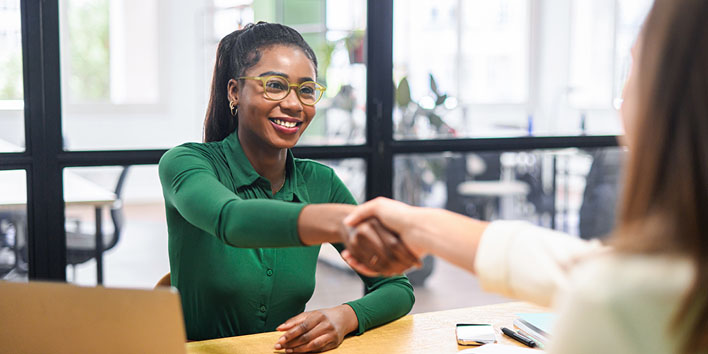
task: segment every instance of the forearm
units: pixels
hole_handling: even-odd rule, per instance
[[[221,219],[223,226],[223,237],[228,244],[238,247],[283,247],[342,242],[342,220],[355,206],[342,204],[312,204],[306,205],[268,200],[257,201],[240,201],[233,206],[234,210],[226,210]]]
[[[326,243],[335,243],[342,242],[342,221],[351,211],[356,206],[343,204],[311,204],[304,207],[300,213],[297,225],[297,230],[301,241],[303,245],[312,245]]]
[[[589,242],[553,230],[542,228],[523,221],[495,221],[489,225],[479,245],[479,250],[475,263],[478,278],[482,287],[486,291],[494,292],[505,296],[548,306],[559,289],[563,289],[568,284],[569,266],[581,259],[597,252],[603,252],[608,250],[597,241]]]
[[[215,234],[219,239],[232,246],[241,248],[286,247],[301,246],[297,231],[297,225],[299,214],[305,205],[301,203],[292,203],[280,201],[255,199],[251,200],[235,200],[225,204],[218,218],[213,218]]]
[[[417,208],[414,214],[410,216],[411,234],[410,240],[403,240],[412,242],[415,246],[425,250],[471,272],[475,273],[474,264],[477,251],[481,237],[489,223],[470,218],[466,216],[441,209],[425,208]]]
[[[355,334],[360,334],[371,328],[384,324],[397,319],[409,313],[415,301],[415,299],[412,287],[405,276],[397,276],[390,278],[386,278],[385,283],[381,285],[361,298],[347,303],[356,313],[358,320],[358,328]]]

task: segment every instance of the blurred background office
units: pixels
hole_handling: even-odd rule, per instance
[[[188,141],[200,141],[216,46],[221,37],[248,23],[261,20],[287,24],[300,31],[319,56],[319,81],[328,87],[316,117],[296,148],[295,156],[315,158],[333,167],[360,202],[380,194],[417,205],[440,207],[484,219],[523,219],[585,238],[601,237],[612,228],[623,153],[613,137],[623,133],[616,109],[630,62],[629,52],[651,0],[295,0],[64,0],[46,5],[40,21],[37,8],[19,0],[0,0],[0,278],[21,281],[31,278],[54,278],[85,285],[150,287],[168,271],[166,222],[156,163],[163,150]],[[500,302],[506,299],[481,293],[474,278],[442,261],[428,258],[423,269],[409,274],[417,289],[416,312]],[[309,309],[337,304],[361,291],[359,280],[345,267],[332,247],[323,247],[317,288]],[[66,208],[38,203],[26,181],[35,187],[60,179]],[[65,250],[32,251],[63,235],[42,229],[40,217],[27,218],[28,212],[63,220]],[[37,139],[28,142],[38,119],[57,122],[62,123],[45,135],[59,137],[61,149]],[[60,92],[60,100],[48,101],[43,112],[27,109],[29,103],[53,94],[36,86],[37,82]],[[35,76],[37,48],[60,69]],[[32,167],[39,157],[60,167],[60,175],[32,176],[42,171]],[[49,33],[56,22],[56,41],[40,39],[36,32]],[[52,252],[66,252],[57,261]]]

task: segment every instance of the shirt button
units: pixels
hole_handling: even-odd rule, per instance
[[[271,269],[267,269],[266,273],[268,277],[269,276],[272,276],[273,274],[273,270]]]
[[[261,305],[260,308],[260,312],[264,312],[262,313],[266,312],[266,307],[265,305]]]

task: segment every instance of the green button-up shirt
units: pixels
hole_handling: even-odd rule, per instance
[[[280,324],[303,311],[314,290],[316,265],[320,246],[303,246],[297,232],[298,215],[304,206],[311,203],[342,203],[355,204],[354,198],[331,168],[311,160],[297,159],[288,151],[285,185],[273,196],[270,183],[256,172],[247,158],[235,132],[222,141],[206,143],[187,143],[171,149],[160,159],[159,172],[164,194],[169,237],[169,255],[172,283],[180,292],[188,339],[199,340],[272,331]],[[413,289],[406,277],[370,278],[360,275],[366,288],[364,297],[346,303],[352,307],[359,321],[358,333],[400,317],[409,312],[414,302]],[[342,244],[334,244],[341,253]]]

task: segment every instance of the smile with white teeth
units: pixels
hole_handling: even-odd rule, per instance
[[[278,119],[269,119],[274,123],[287,128],[292,128],[298,125],[298,123],[296,122],[291,122],[285,121]]]

